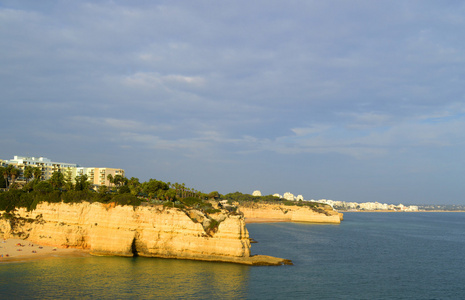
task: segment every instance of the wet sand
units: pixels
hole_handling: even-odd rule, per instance
[[[71,256],[85,256],[89,255],[86,251],[79,249],[66,249],[49,246],[42,246],[32,242],[26,240],[18,239],[0,239],[0,263],[5,262],[23,261],[39,259],[58,257]]]

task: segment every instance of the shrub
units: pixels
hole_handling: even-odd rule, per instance
[[[79,191],[75,190],[73,190],[62,194],[62,199],[64,203],[79,203],[83,201],[91,201],[93,197],[92,193],[86,190]]]
[[[127,205],[138,206],[141,204],[141,200],[135,196],[129,193],[125,193],[127,194],[121,194],[116,196],[111,200],[113,201],[120,205]]]
[[[208,214],[212,214],[217,213],[222,211],[220,209],[208,208],[203,210],[205,211],[204,212]]]
[[[192,197],[188,197],[181,200],[184,204],[190,207],[195,206],[195,204],[203,204],[204,201],[198,198]]]
[[[34,195],[31,193],[23,193],[20,197],[20,199],[18,203],[17,202],[16,207],[23,207],[27,209],[28,210],[30,210],[31,205],[34,201]]]
[[[0,193],[0,210],[5,210],[3,211],[9,212],[15,209],[16,204],[20,201],[20,197],[22,193],[21,191],[17,190],[10,190],[10,191],[2,193]]]
[[[39,182],[33,186],[33,190],[36,192],[39,192],[45,194],[45,193],[49,193],[53,191],[53,187],[52,186],[49,182],[45,181],[41,181]]]

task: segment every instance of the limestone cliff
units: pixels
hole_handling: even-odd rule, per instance
[[[212,221],[199,211],[184,211],[174,208],[165,208],[161,206],[118,206],[84,202],[77,204],[53,203],[40,203],[34,211],[28,212],[23,209],[16,211],[14,218],[0,220],[0,232],[6,238],[16,236],[41,244],[62,247],[69,247],[87,249],[91,254],[98,255],[138,256],[221,261],[256,265],[265,264],[282,264],[289,261],[263,256],[251,256],[249,236],[243,216],[220,213],[215,216],[217,226],[209,226]]]
[[[343,218],[342,214],[335,211],[329,207],[326,209],[320,209],[320,211],[315,211],[308,207],[304,206],[291,206],[279,204],[267,204],[249,203],[251,204],[239,206],[239,210],[243,213],[246,220],[252,220],[254,219],[284,221],[323,223],[328,223],[339,224]]]

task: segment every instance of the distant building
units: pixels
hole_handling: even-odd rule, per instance
[[[255,190],[252,195],[255,196],[262,196],[261,191],[259,190]]]
[[[285,193],[284,193],[283,197],[285,200],[294,201],[295,199],[294,195],[292,193],[288,192],[287,192]]]
[[[41,168],[42,171],[41,180],[46,180],[50,179],[53,173],[58,171],[59,172],[63,172],[69,168],[75,168],[78,166],[75,164],[69,163],[53,162],[49,159],[44,157],[32,157],[14,156],[14,158],[10,160],[5,161],[7,165],[13,165],[21,171],[20,177],[18,178],[19,180],[23,179],[23,173],[26,166],[37,167]]]
[[[113,179],[116,175],[120,175],[124,177],[124,170],[122,169],[108,168],[91,168],[80,167],[76,168],[76,174],[73,178],[77,176],[83,175],[87,175],[89,181],[93,184],[99,186],[103,185],[110,186],[111,184],[108,180],[108,175],[112,175]]]
[[[12,165],[19,169],[21,173],[18,180],[25,180],[23,173],[26,166],[38,167],[42,170],[41,180],[47,180],[51,178],[54,172],[60,172],[68,176],[73,180],[78,176],[83,175],[87,175],[89,181],[94,185],[98,186],[105,185],[109,186],[110,184],[107,178],[110,174],[114,177],[118,175],[124,176],[125,173],[123,169],[107,168],[97,168],[93,167],[89,168],[85,167],[81,167],[73,163],[54,162],[47,158],[43,157],[32,157],[14,156],[14,158],[10,160],[0,160],[1,166]]]

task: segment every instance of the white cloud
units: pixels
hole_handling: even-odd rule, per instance
[[[187,76],[175,74],[167,75],[162,75],[158,73],[154,72],[138,72],[123,78],[123,84],[134,87],[144,87],[153,88],[168,87],[174,84],[182,84],[187,87],[200,87],[205,83],[205,79],[201,77],[197,76]]]

